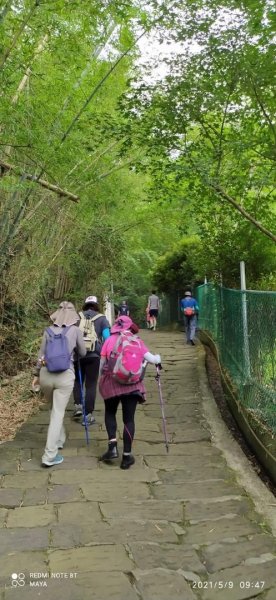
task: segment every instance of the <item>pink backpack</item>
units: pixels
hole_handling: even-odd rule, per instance
[[[123,385],[131,385],[140,382],[143,378],[145,373],[144,352],[140,340],[130,332],[123,332],[118,335],[116,343],[110,355],[108,362],[108,369],[111,371],[113,379]]]

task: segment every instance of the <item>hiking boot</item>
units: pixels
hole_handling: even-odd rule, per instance
[[[115,459],[119,457],[119,455],[116,442],[113,442],[108,444],[108,450],[98,459],[101,461],[109,461]]]
[[[44,467],[46,468],[61,464],[62,463],[64,459],[62,455],[57,454],[55,458],[51,461],[44,460],[42,463],[42,467]]]
[[[77,419],[82,416],[82,405],[80,404],[75,404],[75,407],[73,415],[73,419]]]
[[[120,468],[124,470],[128,469],[135,463],[135,459],[133,455],[129,454],[123,454],[122,460],[121,463]]]
[[[96,419],[95,418],[92,414],[93,413],[90,413],[86,415],[86,421],[87,425],[92,425],[96,423]],[[82,422],[82,426],[85,426],[85,421],[83,418]]]

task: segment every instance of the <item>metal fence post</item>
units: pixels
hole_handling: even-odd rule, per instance
[[[247,306],[246,288],[245,265],[244,261],[240,261],[240,280],[241,288],[242,296],[241,294],[242,304],[242,310],[243,332],[243,338],[244,358],[245,372],[246,378],[250,378],[251,373],[250,362],[249,342],[248,331]]]

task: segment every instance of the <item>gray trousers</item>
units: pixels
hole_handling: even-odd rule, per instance
[[[190,340],[194,341],[194,339],[196,331],[197,319],[196,315],[194,315],[190,317],[184,316],[184,321],[186,336],[187,342],[191,341]]]
[[[51,405],[50,420],[47,436],[46,446],[42,457],[42,461],[52,461],[58,453],[58,447],[62,447],[66,438],[65,428],[63,422],[66,408],[70,399],[74,384],[75,376],[73,371],[69,370],[59,373],[51,373],[44,367],[42,367],[40,373],[40,381],[41,389],[47,400]]]

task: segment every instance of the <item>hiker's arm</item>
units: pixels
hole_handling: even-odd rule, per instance
[[[159,354],[154,355],[148,351],[144,355],[144,359],[148,362],[152,364],[160,364],[161,362],[161,358]]]
[[[79,329],[77,329],[76,348],[77,353],[79,357],[83,357],[86,355],[87,351],[86,347],[84,342],[83,335],[82,331]]]
[[[35,386],[38,382],[41,367],[43,366],[43,360],[45,352],[46,342],[46,333],[44,332],[41,343],[40,350],[39,350],[37,362],[33,372],[34,377],[33,384]]]
[[[107,340],[108,337],[109,339],[110,335],[110,330],[107,326],[105,329],[104,328],[102,334],[104,341]]]

